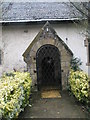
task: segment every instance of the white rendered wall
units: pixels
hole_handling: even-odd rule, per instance
[[[88,73],[88,67],[86,66],[87,60],[87,49],[84,45],[84,40],[87,38],[85,36],[86,32],[85,34],[85,29],[82,25],[78,26],[80,25],[76,26],[75,24],[70,24],[62,25],[64,24],[60,25],[56,25],[55,27],[53,26],[57,32],[57,33],[67,45],[71,50],[74,54],[74,56],[80,58],[82,62],[82,64],[81,69]],[[67,37],[67,41],[66,39]]]
[[[29,45],[38,33],[43,26],[43,24],[39,25],[13,25],[3,26],[3,36],[4,48],[3,53],[4,51],[3,68],[3,72],[7,72],[11,71],[15,68],[17,70],[22,71],[27,69],[26,64],[23,59],[22,55],[25,51]],[[53,28],[54,28],[61,39],[67,44],[74,54],[74,55],[82,60],[83,64],[81,67],[84,71],[88,73],[88,67],[86,66],[87,60],[87,51],[84,45],[85,36],[82,33],[84,30],[85,29],[80,26],[76,26],[75,24],[69,23],[67,24],[52,24]],[[68,39],[66,42],[66,38]]]

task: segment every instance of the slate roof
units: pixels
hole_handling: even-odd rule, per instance
[[[52,3],[48,2],[21,2],[17,3],[11,2],[5,2],[3,3],[2,4],[2,18],[0,20],[6,22],[4,21],[10,22],[17,21],[15,22],[22,21],[40,21],[45,20],[43,21],[52,20],[72,20],[81,19],[85,18],[83,14],[78,11],[73,5],[68,2],[50,2]]]

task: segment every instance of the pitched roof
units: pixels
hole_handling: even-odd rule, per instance
[[[2,17],[1,21],[15,22],[16,20],[16,22],[21,21],[40,21],[45,20],[43,21],[52,20],[73,20],[80,19],[84,18],[84,15],[77,10],[70,2],[21,2],[17,3],[13,2],[3,2],[2,5]]]
[[[60,43],[67,49],[71,56],[73,56],[73,53],[70,49],[65,43],[57,34],[56,32],[50,24],[51,23],[47,22],[46,23],[41,29],[34,39],[30,44],[26,50],[23,54],[22,56],[25,57],[29,56],[28,55],[28,54],[33,46],[33,44],[34,46],[36,42],[39,41],[40,37],[44,35],[45,37],[45,32],[47,34],[46,32],[43,31],[46,31],[47,27],[49,29],[50,31],[49,30],[48,33],[49,35],[49,31],[51,35],[52,33],[54,35],[54,38],[52,37],[51,38],[55,40],[56,39],[54,39],[55,37],[58,41],[59,40]],[[42,38],[42,40],[43,40],[43,39]]]

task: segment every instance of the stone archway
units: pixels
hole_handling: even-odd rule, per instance
[[[40,31],[32,42],[26,50],[23,55],[24,59],[24,60],[27,64],[27,68],[31,75],[32,81],[32,85],[34,85],[32,86],[37,85],[37,71],[38,73],[36,66],[36,55],[38,50],[40,50],[40,48],[44,45],[48,44],[52,46],[56,46],[54,47],[57,48],[59,52],[60,56],[60,61],[59,61],[60,63],[58,64],[61,64],[61,71],[60,71],[62,83],[62,89],[66,89],[67,85],[68,74],[69,72],[71,57],[72,59],[73,54],[71,50],[69,48],[64,42],[57,34],[50,24],[47,22]],[[55,73],[58,74],[58,72]]]
[[[39,89],[44,86],[52,86],[57,87],[61,89],[62,88],[61,81],[61,66],[60,62],[61,64],[60,57],[60,53],[57,47],[53,45],[48,44],[44,44],[46,45],[41,46],[38,50],[36,54],[36,61],[37,77],[37,81],[38,89]]]

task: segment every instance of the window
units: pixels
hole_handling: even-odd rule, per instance
[[[88,63],[90,63],[90,42],[88,42]]]
[[[1,49],[0,51],[0,66],[1,64]]]
[[[90,66],[90,39],[87,39],[87,64],[85,65]]]

